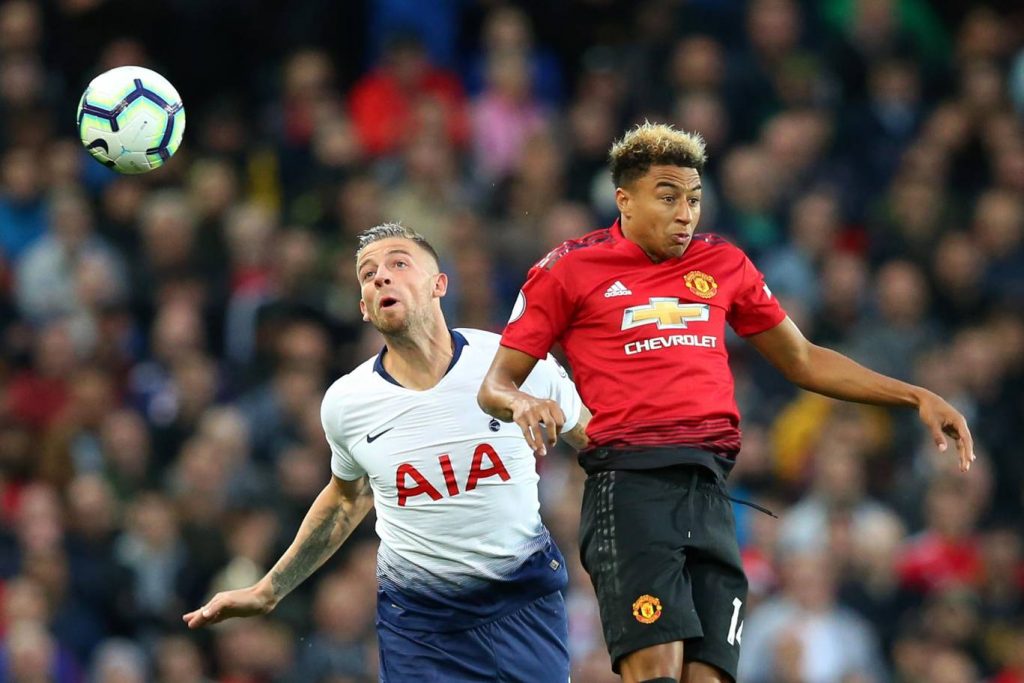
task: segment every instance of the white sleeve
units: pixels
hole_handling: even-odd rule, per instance
[[[566,421],[561,431],[568,431],[574,428],[578,422],[582,408],[582,402],[575,385],[566,372],[558,363],[552,355],[548,354],[546,358],[537,363],[523,385],[523,390],[537,397],[555,400],[562,409],[566,417]]]
[[[341,479],[349,481],[357,480],[367,473],[343,446],[343,440],[340,431],[340,421],[342,410],[338,400],[334,396],[330,389],[325,396],[321,408],[321,420],[326,438],[332,452],[331,469],[334,475]]]

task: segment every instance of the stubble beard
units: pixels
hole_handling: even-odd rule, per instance
[[[400,341],[409,339],[415,335],[418,330],[423,328],[426,315],[423,311],[410,311],[400,319],[396,320],[392,319],[388,320],[381,316],[375,318],[372,322],[375,328],[386,337]]]

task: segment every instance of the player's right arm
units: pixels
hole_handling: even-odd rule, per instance
[[[575,386],[565,371],[550,354],[544,361],[538,361],[524,352],[500,346],[478,393],[478,403],[483,407],[486,398],[498,408],[489,414],[501,420],[514,422],[523,430],[524,436],[537,455],[544,455],[546,446],[554,444],[554,438],[559,436],[578,452],[589,445],[586,429],[592,416],[580,398]],[[538,438],[543,423],[548,439]],[[506,409],[504,403],[503,392],[508,392]],[[503,363],[503,356],[512,364],[511,370],[507,361]],[[538,442],[542,448],[538,452]]]
[[[521,428],[528,443],[538,457],[545,455],[549,446],[554,446],[565,417],[559,405],[554,400],[538,398],[520,389],[540,358],[544,358],[572,317],[575,305],[567,287],[550,271],[564,250],[556,249],[530,270],[502,336],[501,344],[478,392],[478,403],[483,411],[502,421],[515,423]],[[547,427],[546,434],[541,430],[541,424]]]
[[[547,447],[556,445],[559,431],[566,420],[565,414],[555,400],[538,398],[519,389],[538,361],[533,357],[521,351],[500,346],[478,392],[478,403],[483,411],[504,422],[515,422],[522,430],[529,445],[537,456],[546,456]],[[547,428],[546,437],[541,425]]]
[[[245,617],[267,614],[289,593],[333,555],[373,506],[373,496],[368,480],[364,477],[350,482],[333,475],[331,480],[314,501],[306,515],[292,543],[271,570],[257,583],[245,588],[218,593],[202,607],[182,616],[188,627],[193,629],[234,617]]]

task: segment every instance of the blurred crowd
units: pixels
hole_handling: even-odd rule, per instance
[[[527,268],[558,242],[610,224],[616,214],[605,159],[611,141],[638,120],[660,120],[704,135],[709,151],[701,229],[720,233],[748,251],[805,335],[881,371],[935,390],[966,413],[979,458],[964,476],[909,413],[844,404],[796,391],[738,339],[730,340],[745,444],[731,482],[735,494],[774,509],[778,520],[741,506],[735,513],[751,589],[742,638],[741,680],[752,683],[1023,683],[1024,659],[1024,12],[1018,3],[908,0],[563,0],[504,4],[491,0],[246,1],[1,0],[0,5],[0,680],[21,683],[358,682],[376,680],[373,515],[340,553],[269,616],[188,633],[179,617],[217,590],[247,585],[264,574],[293,536],[308,505],[329,478],[329,454],[318,419],[325,386],[379,348],[381,338],[359,320],[353,235],[384,220],[400,220],[433,240],[453,281],[444,304],[450,323],[500,331]],[[166,75],[183,95],[188,121],[183,147],[166,167],[142,177],[120,177],[89,159],[76,138],[74,107],[83,88],[97,73],[122,64],[146,65]],[[612,681],[590,582],[578,563],[576,537],[583,475],[570,453],[561,451],[540,462],[543,515],[573,568],[567,596],[575,681]]]

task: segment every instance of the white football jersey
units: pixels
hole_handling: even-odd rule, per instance
[[[540,518],[535,457],[516,424],[499,422],[480,410],[476,394],[500,344],[500,335],[472,329],[453,330],[455,351],[450,369],[437,385],[425,391],[405,389],[386,373],[382,361],[384,350],[335,382],[326,393],[321,412],[324,429],[332,450],[332,472],[341,479],[352,480],[367,476],[373,491],[379,539],[378,572],[382,587],[420,594],[451,596],[477,592],[491,582],[508,582],[530,556],[552,544]],[[522,387],[528,394],[557,400],[566,416],[565,431],[577,425],[582,403],[573,382],[550,355],[536,366]],[[557,561],[550,562],[552,572],[559,569]]]

